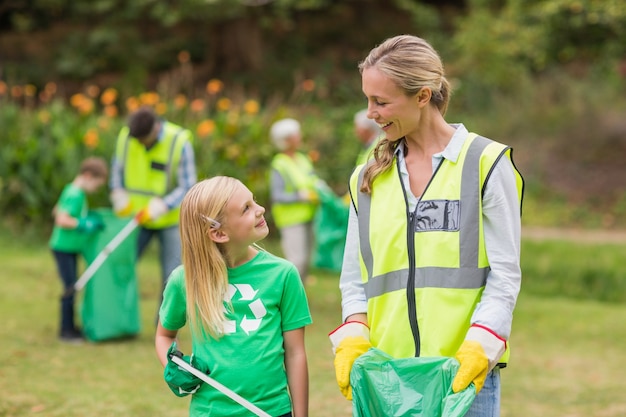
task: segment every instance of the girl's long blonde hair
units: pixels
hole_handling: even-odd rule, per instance
[[[182,259],[185,275],[187,314],[192,331],[208,334],[218,339],[223,333],[223,325],[225,318],[224,296],[228,287],[227,265],[223,247],[212,240],[209,235],[210,229],[221,227],[224,223],[224,209],[240,180],[224,176],[217,176],[196,183],[186,194],[181,204],[180,217],[180,231],[182,250]]]
[[[365,69],[374,67],[385,75],[404,91],[407,96],[414,96],[424,87],[430,88],[432,93],[431,103],[437,107],[442,115],[445,115],[451,93],[450,85],[444,74],[443,64],[438,54],[430,44],[417,36],[409,35],[400,35],[388,39],[370,51],[368,55],[359,65],[359,70],[362,74]],[[390,141],[385,138],[380,140],[374,151],[374,161],[365,167],[364,178],[360,191],[370,194],[373,180],[381,173],[389,169],[393,162],[395,150],[401,141]]]

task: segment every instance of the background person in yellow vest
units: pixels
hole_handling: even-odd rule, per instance
[[[513,313],[521,283],[520,256],[520,221],[523,180],[513,164],[509,147],[468,132],[464,124],[449,124],[444,118],[451,92],[438,53],[424,39],[405,35],[388,39],[372,50],[359,67],[362,77],[362,88],[368,102],[368,116],[381,125],[386,135],[377,146],[376,159],[352,174],[350,188],[352,199],[345,254],[340,280],[344,324],[330,334],[335,354],[336,379],[343,394],[351,399],[349,373],[355,359],[373,346],[396,358],[419,356],[455,356],[461,364],[451,388],[457,393],[473,383],[478,394],[466,416],[499,417],[500,397],[500,366],[508,361],[508,345]]]
[[[372,152],[383,133],[382,129],[378,125],[375,121],[367,117],[367,109],[363,109],[356,113],[354,117],[354,127],[355,133],[358,139],[362,144],[362,148],[359,153],[356,160],[355,166],[363,164],[372,156]]]
[[[310,158],[300,151],[302,140],[301,125],[296,119],[286,118],[277,121],[270,127],[270,136],[273,143],[279,151],[274,157],[271,163],[270,178],[270,186],[271,212],[275,223],[280,233],[282,250],[285,258],[295,264],[303,281],[308,277],[314,242],[313,221],[319,202],[319,196],[316,190],[318,184],[323,182],[316,174]]]
[[[193,138],[190,131],[158,117],[152,108],[147,106],[139,109],[130,115],[127,126],[120,131],[117,141],[115,153],[112,159],[112,166],[109,184],[111,191],[110,195],[114,210],[119,216],[128,216],[141,212],[140,221],[141,227],[138,238],[138,258],[142,254],[153,237],[157,237],[160,245],[159,254],[163,287],[172,270],[181,263],[181,245],[179,233],[179,215],[180,205],[185,194],[197,181],[194,151],[192,145]]]

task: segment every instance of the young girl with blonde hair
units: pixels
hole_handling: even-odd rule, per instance
[[[210,376],[272,416],[308,417],[308,371],[304,340],[304,327],[312,322],[303,285],[294,265],[259,248],[255,243],[266,237],[269,231],[264,217],[265,209],[257,203],[248,188],[238,180],[230,177],[219,176],[196,183],[183,198],[180,215],[180,228],[183,264],[170,275],[164,293],[155,340],[156,353],[163,366],[168,366],[168,351],[176,341],[178,330],[190,322],[193,356],[208,366]],[[214,388],[202,384],[191,392],[190,416],[246,416],[251,414]]]

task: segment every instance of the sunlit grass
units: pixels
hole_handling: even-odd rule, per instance
[[[28,246],[0,237],[3,290],[0,294],[0,316],[3,320],[0,335],[3,341],[5,357],[0,368],[0,415],[10,417],[41,415],[55,417],[109,416],[182,417],[188,415],[188,400],[175,397],[162,381],[162,371],[154,353],[153,332],[159,283],[158,267],[153,249],[138,265],[142,330],[137,338],[131,340],[68,346],[57,341],[58,299],[60,287],[52,258],[44,244]],[[502,417],[551,416],[586,416],[617,417],[626,414],[626,401],[622,394],[623,380],[622,371],[626,366],[626,328],[622,323],[626,308],[623,304],[557,297],[552,294],[534,295],[529,283],[521,294],[515,314],[512,338],[512,357],[509,367],[503,371]],[[351,404],[342,397],[336,386],[330,346],[327,335],[340,321],[340,297],[337,285],[338,274],[315,270],[306,286],[314,322],[306,331],[310,375],[311,415],[318,417],[347,417],[351,415]],[[580,262],[586,256],[615,271],[622,267],[618,264],[605,261],[612,256],[599,257],[593,249],[556,241],[536,248],[548,259],[540,258],[526,246],[526,268],[535,272],[542,269],[533,263],[545,264],[570,254]],[[601,250],[621,257],[623,246],[608,245]],[[182,332],[182,350],[190,350],[188,334]],[[550,275],[533,277],[530,273],[526,280],[550,280]],[[269,240],[263,245],[272,251],[278,245]],[[568,271],[574,283],[577,263]]]

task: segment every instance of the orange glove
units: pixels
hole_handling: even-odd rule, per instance
[[[352,390],[350,384],[350,371],[355,360],[364,353],[368,351],[372,346],[369,340],[369,328],[363,323],[354,321],[345,323],[329,334],[335,356],[334,363],[337,382],[341,392],[347,400],[352,400]]]
[[[140,225],[144,225],[149,222],[157,219],[163,215],[166,214],[169,209],[165,203],[161,198],[155,197],[150,200],[148,207],[143,209],[137,214],[136,218]]]
[[[465,389],[473,382],[477,393],[478,394],[484,385],[487,374],[494,368],[500,358],[504,353],[506,349],[506,341],[488,329],[481,326],[473,326],[469,329],[464,341],[455,356],[460,365],[452,385],[453,392],[457,393]]]

